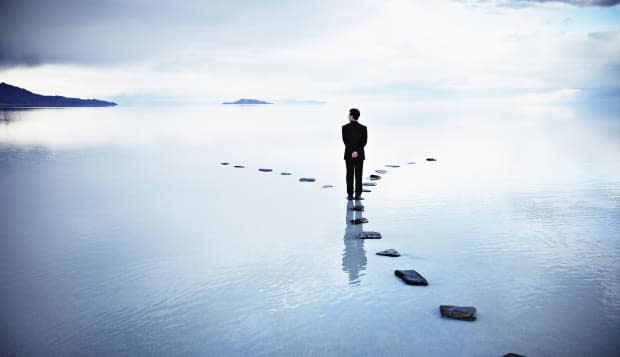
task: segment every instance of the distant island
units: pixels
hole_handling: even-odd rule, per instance
[[[0,108],[31,107],[103,107],[116,106],[116,103],[94,99],[87,99],[71,98],[60,96],[47,96],[33,93],[25,89],[21,88],[2,82],[0,85]]]
[[[272,103],[255,99],[250,99],[242,98],[234,102],[224,102],[221,104],[272,104]]]

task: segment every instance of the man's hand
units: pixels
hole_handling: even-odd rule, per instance
[[[358,152],[356,151],[355,150],[352,154],[352,158],[357,158],[358,156]]]

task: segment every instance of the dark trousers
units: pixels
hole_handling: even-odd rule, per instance
[[[361,195],[362,191],[363,165],[364,160],[358,158],[354,159],[346,159],[346,172],[347,194],[352,195],[354,191],[356,195]],[[354,179],[355,177],[355,192],[354,189]]]

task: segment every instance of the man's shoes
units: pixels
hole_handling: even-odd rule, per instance
[[[354,200],[361,200],[364,199],[360,196],[362,195],[355,195]]]
[[[347,200],[353,200],[354,198],[352,194],[350,194],[347,196]]]

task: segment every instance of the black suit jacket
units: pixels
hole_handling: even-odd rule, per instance
[[[342,126],[342,137],[345,147],[344,159],[352,159],[351,155],[354,151],[358,151],[358,158],[364,161],[365,157],[364,148],[367,142],[367,127],[363,125],[358,123],[357,120],[349,123]]]

